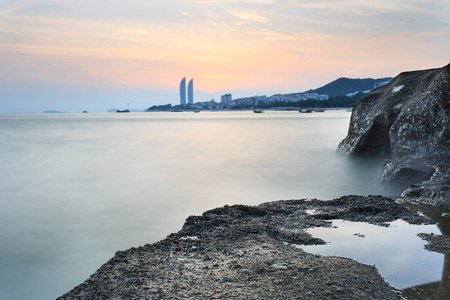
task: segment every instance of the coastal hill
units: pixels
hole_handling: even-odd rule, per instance
[[[368,91],[373,90],[375,83],[383,83],[389,81],[393,79],[392,77],[381,78],[375,79],[370,78],[360,79],[354,79],[342,77],[327,84],[319,88],[309,90],[305,93],[312,93],[325,94],[331,97],[342,96],[346,95],[350,93]]]

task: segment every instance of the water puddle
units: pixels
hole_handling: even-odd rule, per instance
[[[390,227],[383,227],[360,222],[353,222],[342,220],[333,220],[331,228],[318,227],[308,229],[309,233],[328,242],[324,245],[297,246],[308,252],[316,254],[349,257],[363,263],[375,265],[383,277],[393,286],[401,291],[406,299],[450,299],[450,254],[442,254],[425,250],[424,246],[426,242],[416,235],[419,233],[425,233],[450,236],[450,212],[430,206],[407,203],[404,205],[422,213],[433,220],[438,225],[412,225],[400,220],[390,223]],[[310,215],[315,213],[311,210]]]
[[[309,233],[328,242],[324,245],[298,246],[306,251],[315,254],[349,257],[366,264],[376,265],[380,273],[390,284],[398,289],[403,289],[431,282],[437,281],[441,279],[444,254],[427,251],[423,247],[427,243],[417,236],[418,232],[441,234],[436,225],[412,225],[400,220],[390,223],[390,227],[383,227],[366,223],[340,220],[333,220],[331,228],[320,227],[308,229]]]

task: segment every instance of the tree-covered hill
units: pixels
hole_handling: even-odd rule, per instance
[[[389,81],[392,79],[391,77],[375,79],[370,78],[362,79],[358,79],[344,78],[344,77],[338,79],[323,86],[317,89],[306,91],[309,93],[313,93],[326,94],[331,97],[346,95],[350,93],[353,93],[358,91],[361,92],[373,89],[375,83],[379,83]]]

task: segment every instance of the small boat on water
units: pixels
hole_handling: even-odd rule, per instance
[[[301,109],[298,111],[301,113],[311,113],[314,112],[310,109],[303,110]]]
[[[263,113],[263,110],[258,110],[254,109],[253,112],[256,113]]]
[[[83,113],[88,113],[88,111],[86,110],[84,110]]]
[[[201,111],[197,110],[192,111],[195,113],[199,113]]]
[[[117,109],[117,113],[129,113],[130,111],[130,103],[128,103],[128,109],[121,110]]]

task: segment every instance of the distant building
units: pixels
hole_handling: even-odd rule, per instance
[[[263,96],[255,96],[257,99],[258,103],[261,102],[268,102],[268,97],[265,95],[261,95]]]
[[[185,105],[186,103],[186,78],[183,78],[180,83],[179,92],[180,90],[180,103],[181,105]]]
[[[255,96],[251,97],[239,98],[234,101],[236,101],[236,105],[241,106],[257,106],[258,104],[258,100],[257,96]]]
[[[317,95],[319,96],[315,99],[318,100],[328,100],[329,98],[329,96],[325,94],[321,94],[323,95]]]
[[[188,87],[188,102],[189,104],[193,104],[194,103],[194,99],[193,84],[193,80],[192,78],[189,82]]]
[[[269,98],[271,103],[272,102],[292,102],[293,100],[293,99],[292,95],[280,94],[275,94],[271,96]]]
[[[374,83],[374,89],[378,87],[386,84],[390,82],[390,79],[389,81],[381,82]]]
[[[224,94],[226,95],[222,95],[221,98],[221,102],[222,104],[226,104],[232,101],[232,95],[230,94]]]
[[[296,102],[303,100],[328,100],[329,96],[325,94],[319,95],[321,94],[315,93],[293,93],[289,94],[275,94],[269,97],[262,96],[259,96],[258,99],[259,101],[270,102],[283,102],[287,103]]]

